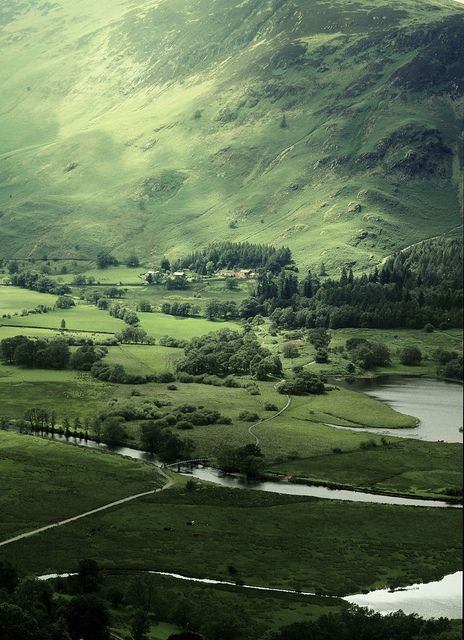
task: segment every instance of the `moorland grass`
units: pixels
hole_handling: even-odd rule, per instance
[[[0,499],[0,539],[4,540],[15,535],[70,517],[122,498],[158,487],[164,483],[153,466],[113,455],[55,442],[35,437],[0,431],[0,484],[2,488]]]
[[[15,556],[21,572],[45,573],[52,570],[63,571],[73,568],[83,555],[97,559],[105,568],[144,569],[171,571],[193,576],[228,579],[228,565],[233,564],[237,570],[237,577],[247,583],[335,594],[343,594],[386,585],[402,585],[439,578],[459,569],[461,513],[455,509],[414,508],[372,504],[328,501],[242,490],[204,487],[192,492],[184,489],[173,489],[67,526],[5,548],[1,556],[8,558]]]

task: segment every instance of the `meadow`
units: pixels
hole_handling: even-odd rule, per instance
[[[0,397],[1,415],[17,419],[22,418],[26,410],[36,406],[51,411],[55,411],[60,420],[67,416],[72,419],[76,417],[85,418],[94,416],[116,392],[116,388],[109,384],[94,379],[89,375],[70,370],[60,371],[34,369],[26,370],[0,364]]]
[[[38,574],[72,569],[83,555],[97,559],[104,568],[110,569],[171,571],[194,576],[229,580],[229,564],[236,568],[236,578],[251,584],[337,595],[388,585],[401,585],[438,578],[459,569],[461,513],[455,509],[414,508],[321,500],[243,490],[200,486],[194,491],[174,488],[66,526],[58,531],[50,530],[30,540],[20,541],[0,553],[1,557],[11,558],[14,553],[20,571]]]
[[[56,296],[41,293],[34,291],[29,291],[18,287],[8,286],[0,286],[0,323],[4,320],[3,316],[10,314],[19,313],[24,310],[29,310],[34,308],[39,305],[43,305],[47,307],[54,306],[56,300]]]
[[[278,336],[270,336],[267,323],[258,327],[258,332],[264,344],[272,351],[282,355],[284,344],[294,344],[298,349],[299,353],[296,358],[282,358],[285,371],[290,371],[295,366],[310,367],[310,370],[328,375],[347,375],[347,365],[350,361],[348,353],[342,353],[337,350],[345,346],[346,341],[351,338],[363,338],[370,341],[383,343],[389,348],[391,355],[391,366],[378,368],[372,371],[362,372],[363,377],[370,377],[385,374],[392,374],[436,377],[436,363],[433,357],[435,350],[439,348],[450,351],[461,352],[463,343],[462,331],[458,329],[436,330],[430,333],[416,329],[330,329],[329,362],[325,364],[315,362],[316,349],[304,338],[294,338],[295,331],[281,331]],[[424,358],[419,366],[407,366],[400,363],[399,353],[405,346],[417,346],[421,351]]]
[[[128,496],[161,487],[165,482],[157,473],[153,466],[117,456],[30,436],[0,431],[0,483],[2,490],[0,497],[0,537],[1,541],[19,534],[78,514]]]

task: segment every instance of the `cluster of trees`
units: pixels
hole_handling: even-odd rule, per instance
[[[316,350],[315,359],[317,363],[327,363],[329,359],[328,353],[328,349],[331,341],[331,337],[329,333],[326,329],[322,328],[318,328],[311,331],[309,335],[309,341],[313,346]]]
[[[463,380],[463,356],[453,351],[448,351],[441,349],[437,349],[434,354],[434,358],[437,363],[437,372],[440,377],[457,380]]]
[[[71,286],[57,282],[51,278],[37,271],[27,270],[21,270],[14,273],[10,274],[9,279],[10,284],[18,287],[45,293],[53,294],[59,296],[65,295],[71,293]]]
[[[186,346],[184,350],[185,356],[177,364],[177,370],[193,375],[212,374],[222,377],[232,374],[252,374],[262,381],[271,376],[279,376],[282,371],[282,364],[278,356],[272,355],[270,351],[261,346],[252,331],[238,332],[224,329],[217,332],[213,332],[201,337],[193,338]]]
[[[194,317],[199,315],[201,310],[200,306],[192,304],[188,302],[180,303],[182,302],[164,302],[161,307],[161,312],[165,314],[170,315],[184,317]]]
[[[150,382],[156,382],[159,376],[153,374],[143,375],[129,374],[123,366],[119,364],[107,364],[102,361],[96,361],[90,369],[92,376],[102,381],[111,382],[117,384],[144,384]]]
[[[108,250],[104,249],[99,252],[97,256],[96,261],[98,268],[102,269],[106,268],[110,266],[118,266],[119,262]]]
[[[67,309],[71,308],[76,305],[72,297],[68,295],[62,295],[57,298],[57,299],[55,303],[56,308],[63,309]]]
[[[291,251],[286,247],[278,248],[260,244],[224,242],[211,244],[199,251],[194,252],[178,260],[173,266],[174,270],[183,268],[187,268],[201,275],[210,275],[219,269],[224,268],[228,269],[241,268],[264,269],[273,273],[277,273],[287,266],[293,264]]]
[[[352,362],[363,369],[368,370],[374,369],[378,367],[385,367],[391,365],[391,355],[389,349],[382,343],[372,341],[362,338],[351,338],[346,341],[345,346],[350,355]]]
[[[188,344],[187,340],[180,339],[170,336],[166,335],[159,338],[159,345],[162,346],[174,348],[184,348]]]
[[[191,459],[195,448],[194,443],[189,439],[182,439],[168,428],[164,428],[164,426],[157,421],[143,423],[140,428],[140,437],[143,449],[158,456],[165,463],[170,463],[178,461]]]
[[[278,276],[268,271],[260,274],[255,295],[252,299],[242,303],[240,307],[240,317],[253,317],[259,313],[269,316],[278,327],[288,328],[332,327],[422,328],[428,325],[444,328],[448,326],[462,326],[462,276],[460,266],[462,262],[462,247],[458,241],[440,239],[414,247],[389,258],[380,270],[374,269],[370,274],[355,278],[351,269],[343,269],[340,278],[321,280],[310,271],[300,280],[294,271],[284,270]]]
[[[220,469],[226,473],[241,473],[251,480],[257,479],[261,476],[265,466],[265,459],[258,445],[249,444],[238,448],[227,447],[223,448],[219,453],[217,457],[217,463]]]
[[[138,325],[140,321],[136,313],[129,308],[124,305],[119,303],[114,303],[109,309],[110,315],[119,319],[123,320],[126,324],[131,325]]]
[[[0,343],[0,358],[4,363],[29,368],[54,369],[63,369],[68,366],[70,359],[70,351],[69,346],[66,340],[60,338],[56,338],[51,340],[37,339],[31,339],[25,336],[17,336],[3,339]]]
[[[130,324],[122,330],[115,334],[115,338],[119,343],[132,344],[155,344],[155,338],[149,336],[145,330],[141,327]]]
[[[103,346],[97,347],[90,345],[85,345],[77,348],[72,354],[70,360],[71,368],[82,371],[90,371],[93,365],[104,357],[108,352],[108,348]]]
[[[294,370],[294,377],[281,381],[277,387],[277,391],[282,394],[291,395],[305,395],[309,394],[314,395],[320,395],[325,393],[325,386],[323,377],[305,370],[301,367],[296,367]]]
[[[208,301],[208,302],[205,308],[205,315],[209,320],[222,319],[237,319],[239,316],[239,310],[236,302],[232,301],[222,301],[215,299]]]
[[[400,611],[384,615],[363,608],[351,607],[336,614],[325,614],[315,620],[307,622],[295,623],[285,627],[272,635],[270,640],[335,640],[360,640],[408,640],[421,639],[439,640],[439,638],[457,640],[459,633],[455,635],[452,631],[451,621],[445,618],[426,620],[415,614],[408,615]]]

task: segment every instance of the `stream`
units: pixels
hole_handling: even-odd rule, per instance
[[[336,428],[378,433],[394,436],[411,437],[431,441],[462,442],[462,434],[458,431],[462,423],[462,386],[430,379],[389,377],[375,380],[363,381],[356,388],[387,403],[398,411],[418,417],[421,423],[415,429],[373,429],[332,426]],[[383,614],[401,609],[406,613],[416,613],[425,618],[445,616],[451,618],[462,618],[462,572],[457,572],[435,582],[415,584],[396,590],[378,589],[368,593],[351,595],[344,598],[347,602],[372,609]],[[409,506],[442,508],[461,506],[435,500],[425,500],[377,494],[284,482],[268,481],[251,483],[239,477],[222,474],[219,470],[198,465],[184,474],[225,487],[338,500]],[[161,466],[155,457],[139,450],[128,447],[113,447],[100,443],[56,435],[44,435],[49,438],[109,452]],[[175,579],[212,584],[235,584],[206,578],[194,578],[178,574],[152,571]],[[291,590],[244,585],[241,588],[292,593]],[[40,579],[50,579],[58,576],[51,574]],[[308,597],[314,594],[302,593]]]

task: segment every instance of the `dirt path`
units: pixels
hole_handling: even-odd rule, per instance
[[[168,489],[174,484],[174,480],[166,474],[163,470],[158,468],[158,471],[162,477],[166,480],[166,484],[161,488],[144,492],[126,497],[80,514],[33,530],[8,539],[4,541],[0,542],[0,547],[28,538],[51,529],[66,525],[67,524],[118,506],[146,496],[153,495],[157,493]]]
[[[280,410],[276,413],[269,417],[261,420],[255,423],[249,427],[248,432],[255,440],[256,447],[261,443],[259,438],[253,430],[256,427],[267,422],[276,418],[284,413],[289,407],[291,403],[291,397],[287,394],[287,402],[285,406]],[[274,389],[276,389],[277,385],[282,381],[280,380],[274,385]]]

